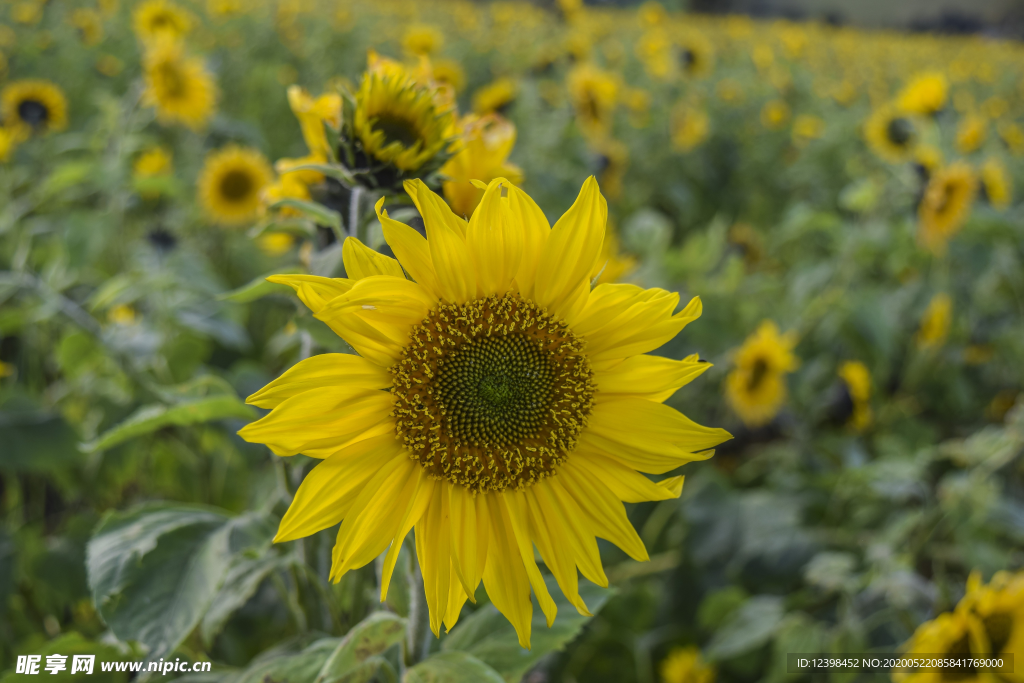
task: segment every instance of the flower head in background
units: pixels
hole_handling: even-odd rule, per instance
[[[872,390],[872,381],[870,371],[861,361],[846,361],[838,368],[838,374],[845,384],[853,408],[849,423],[856,431],[862,431],[869,427],[872,421],[872,411],[870,401]]]
[[[145,89],[143,95],[143,103],[156,108],[158,120],[165,124],[181,123],[194,130],[203,130],[216,111],[217,91],[215,79],[205,67],[201,59],[187,56],[181,43],[173,40],[159,40],[147,50],[143,60],[145,79]]]
[[[104,33],[102,17],[99,12],[90,8],[78,8],[72,12],[69,18],[70,23],[78,30],[79,36],[85,46],[93,46],[102,41]]]
[[[901,163],[910,159],[918,142],[919,136],[917,125],[913,119],[891,105],[885,105],[874,110],[864,124],[864,136],[871,150],[882,159],[891,163]]]
[[[936,253],[944,251],[949,240],[962,226],[969,216],[977,192],[978,180],[974,172],[969,165],[963,162],[956,162],[938,170],[931,175],[918,208],[918,239],[923,246]]]
[[[717,675],[714,666],[704,661],[698,648],[692,645],[684,647],[675,647],[660,664],[661,683],[714,683]]]
[[[756,332],[745,341],[735,354],[735,367],[725,379],[726,396],[732,408],[748,426],[755,427],[767,424],[779,413],[787,398],[786,375],[798,367],[798,360],[792,352],[798,339],[793,331],[782,335],[774,322],[767,320],[760,324]]]
[[[173,158],[170,152],[164,147],[157,146],[148,149],[138,156],[133,165],[133,177],[137,179],[146,179],[171,173],[173,169]]]
[[[934,72],[919,74],[909,82],[898,95],[896,101],[899,108],[906,113],[928,116],[935,115],[945,107],[948,98],[949,84],[947,79],[942,73]]]
[[[921,320],[920,326],[916,338],[917,346],[924,349],[941,346],[947,338],[952,318],[952,300],[947,293],[938,293],[930,301]]]
[[[679,102],[672,109],[670,121],[671,128],[670,132],[673,149],[679,152],[688,152],[699,146],[710,136],[710,120],[705,110],[686,102]]]
[[[181,39],[191,31],[193,23],[191,15],[183,8],[167,0],[146,0],[137,5],[133,13],[133,24],[134,30],[139,40],[145,43],[166,39],[175,40]]]
[[[231,145],[210,153],[206,159],[198,181],[198,201],[211,221],[227,225],[240,225],[255,219],[261,205],[261,192],[273,181],[272,169],[263,155],[254,149]]]
[[[700,78],[708,75],[714,70],[714,51],[711,43],[700,32],[687,32],[677,42],[681,71],[689,78]]]
[[[0,116],[5,126],[14,134],[23,138],[29,136],[64,130],[68,124],[67,101],[63,92],[56,84],[45,80],[29,79],[8,82],[0,93]]]
[[[987,118],[977,114],[970,114],[962,118],[956,130],[956,147],[961,154],[969,154],[979,149],[986,139],[988,132]]]
[[[504,113],[516,98],[518,91],[518,87],[515,81],[507,77],[501,77],[482,87],[473,93],[473,112],[482,115],[494,112]]]
[[[535,546],[564,594],[582,615],[590,612],[579,594],[577,570],[594,583],[607,585],[595,537],[609,539],[637,561],[648,556],[621,503],[678,497],[683,477],[654,482],[638,472],[661,474],[711,455],[710,449],[730,437],[724,430],[700,426],[662,402],[709,367],[693,356],[680,361],[645,354],[663,345],[702,312],[698,298],[677,312],[678,294],[623,284],[591,285],[590,279],[604,244],[607,207],[593,177],[587,180],[574,204],[552,228],[538,206],[508,179],[492,180],[468,223],[417,179],[404,186],[425,221],[427,238],[376,206],[384,235],[397,260],[371,250],[350,236],[342,248],[347,279],[275,274],[269,280],[292,286],[305,304],[359,353],[318,355],[303,361],[247,400],[271,413],[239,431],[244,440],[266,444],[279,456],[303,453],[323,461],[303,480],[274,540],[297,539],[341,523],[333,556],[333,580],[387,552],[382,566],[381,597],[385,597],[404,537],[414,528],[432,632],[453,626],[466,599],[473,599],[482,580],[492,603],[515,626],[521,646],[529,647],[534,599],[551,625],[557,609],[535,560]]]
[[[587,61],[572,68],[567,77],[567,87],[575,113],[578,126],[585,136],[599,138],[609,134],[612,120],[621,89],[618,80],[614,74],[604,70]]]
[[[1012,201],[1013,193],[1012,182],[1005,166],[996,158],[988,158],[981,168],[981,187],[985,198],[994,209],[1002,210],[1007,209]]]
[[[485,184],[498,177],[505,177],[513,184],[521,184],[523,176],[521,169],[507,160],[515,144],[516,130],[512,123],[496,114],[483,116],[468,115],[461,123],[461,134],[462,148],[441,167],[440,172],[446,178],[442,183],[443,194],[456,215],[466,217],[472,214],[483,195],[483,190],[475,186],[471,181],[481,181]]]
[[[408,27],[403,34],[402,43],[403,50],[408,54],[415,57],[432,55],[444,45],[444,37],[441,31],[435,26],[419,24]]]

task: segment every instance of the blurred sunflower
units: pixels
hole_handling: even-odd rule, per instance
[[[976,114],[970,114],[962,118],[957,128],[956,135],[956,148],[963,154],[968,154],[977,150],[984,143],[987,136],[987,122],[984,117]]]
[[[176,40],[182,38],[190,32],[193,23],[192,18],[186,10],[179,6],[166,0],[146,0],[135,7],[133,14],[133,24],[136,35],[142,42],[147,43],[157,40],[166,39]]]
[[[839,368],[837,373],[844,383],[852,405],[852,411],[849,421],[850,426],[857,431],[862,431],[871,425],[872,417],[872,411],[870,401],[872,390],[872,382],[870,372],[864,364],[859,361],[845,361]]]
[[[262,154],[256,150],[235,145],[230,145],[208,154],[198,180],[198,199],[207,216],[214,222],[229,225],[243,224],[256,218],[260,206],[261,193],[274,177],[269,164]]]
[[[628,274],[636,268],[637,261],[634,257],[621,253],[618,235],[609,222],[606,232],[600,255],[590,274],[590,280],[595,285],[619,282]]]
[[[293,176],[292,182],[300,181],[307,185],[315,184],[323,181],[323,174],[314,170],[291,170],[295,167],[310,164],[325,164],[333,154],[324,128],[325,124],[335,129],[341,126],[342,99],[339,93],[327,93],[315,98],[298,85],[288,87],[287,96],[290,107],[300,124],[301,132],[309,152],[307,156],[299,158],[282,158],[276,162],[275,167],[278,173]]]
[[[677,41],[681,70],[687,77],[698,78],[710,74],[714,66],[714,53],[711,43],[702,34],[695,32],[688,32]]]
[[[145,179],[167,174],[171,172],[173,167],[173,159],[171,155],[165,148],[157,146],[146,150],[136,159],[133,165],[133,177],[137,179]]]
[[[652,27],[641,35],[636,44],[635,53],[643,64],[646,72],[651,77],[658,80],[666,80],[675,73],[675,63],[674,46],[665,31],[659,27]]]
[[[890,105],[885,105],[874,110],[864,124],[864,136],[871,150],[882,159],[891,163],[898,163],[906,161],[911,157],[918,140],[918,132],[914,120]]]
[[[1004,165],[997,158],[988,158],[981,168],[981,188],[985,197],[992,207],[1001,210],[1005,209],[1011,204],[1013,191],[1011,180]]]
[[[453,111],[441,109],[435,96],[436,89],[420,83],[402,67],[389,61],[370,68],[364,75],[355,99],[356,103],[353,126],[356,137],[361,141],[364,152],[380,162],[392,165],[402,171],[416,171],[447,147],[454,132],[455,120]]]
[[[917,628],[906,648],[906,655],[925,654],[935,657],[950,658],[970,655],[971,623],[964,614],[957,612],[947,612],[930,621],[926,622]],[[896,683],[941,683],[946,680],[940,672],[922,672],[908,673],[904,671],[894,671],[892,680]],[[956,680],[966,683],[979,683],[985,679],[968,670],[961,671],[958,666],[957,674]]]
[[[595,150],[598,154],[597,163],[598,168],[597,175],[600,184],[604,189],[605,194],[613,199],[621,198],[623,179],[629,164],[629,149],[623,142],[609,137],[600,139],[594,141]]]
[[[670,120],[671,131],[670,132],[673,149],[679,152],[688,152],[702,144],[709,137],[710,123],[708,115],[702,108],[698,108],[685,102],[679,102],[673,107]]]
[[[58,86],[48,80],[12,80],[0,92],[0,113],[5,127],[20,136],[25,137],[34,134],[42,134],[65,129],[68,123],[67,110],[67,101],[63,92]]]
[[[935,252],[941,252],[950,238],[958,231],[969,216],[976,193],[978,182],[974,172],[969,165],[963,162],[956,162],[936,171],[929,180],[918,208],[918,237],[921,244]]]
[[[294,236],[288,233],[282,232],[272,232],[260,236],[257,240],[257,245],[262,252],[268,256],[276,257],[286,253],[294,247],[296,241]]]
[[[404,184],[424,220],[428,239],[382,212],[383,198],[375,205],[387,241],[400,260],[385,256],[348,237],[342,251],[348,279],[276,274],[269,280],[293,286],[302,301],[360,354],[314,355],[247,399],[271,413],[239,431],[244,440],[266,444],[278,455],[304,454],[324,460],[302,482],[274,540],[297,539],[341,523],[333,556],[332,581],[388,551],[381,567],[381,598],[385,598],[404,538],[414,527],[432,631],[453,626],[466,599],[473,599],[482,579],[492,604],[513,623],[523,647],[531,645],[532,591],[550,626],[557,610],[535,561],[534,544],[571,604],[582,614],[590,614],[578,591],[577,568],[589,580],[606,586],[595,536],[609,539],[636,560],[648,557],[620,502],[678,498],[682,477],[656,483],[636,472],[663,473],[712,454],[707,450],[730,437],[724,430],[701,427],[661,402],[708,367],[693,357],[680,361],[644,355],[672,338],[702,311],[698,298],[674,315],[678,294],[609,283],[591,289],[589,278],[604,242],[607,207],[593,178],[587,179],[575,203],[552,229],[538,206],[518,188],[501,178],[493,180],[467,223],[417,179]]]
[[[260,195],[260,215],[265,217],[271,206],[284,199],[294,199],[302,201],[309,201],[312,195],[306,183],[302,180],[301,175],[305,171],[285,172],[280,175],[277,180],[265,186]],[[284,207],[278,210],[279,214],[285,216],[299,216],[303,215],[301,211],[293,207]]]
[[[567,77],[567,86],[576,116],[576,120],[582,132],[587,136],[600,137],[607,134],[611,128],[612,118],[619,93],[618,81],[612,73],[603,70],[591,63],[583,63],[572,68]]]
[[[763,104],[760,114],[760,120],[763,126],[769,130],[778,130],[784,127],[790,116],[791,111],[788,105],[782,100],[776,99]]]
[[[414,25],[406,28],[402,38],[402,47],[407,54],[414,57],[431,55],[440,49],[444,42],[444,36],[437,27],[428,25]]]
[[[459,62],[449,59],[443,59],[432,61],[432,77],[435,82],[449,86],[453,92],[458,93],[465,89],[466,79],[465,72]]]
[[[824,120],[816,116],[805,114],[801,114],[794,118],[791,134],[793,143],[798,147],[802,147],[814,140],[819,139],[824,135],[825,129],[825,124]]]
[[[945,76],[939,72],[922,73],[912,79],[897,96],[896,101],[900,110],[907,113],[930,116],[936,114],[945,107],[948,96],[949,85]]]
[[[483,196],[483,190],[473,184],[473,180],[488,183],[495,178],[504,177],[514,184],[521,183],[523,175],[519,167],[507,161],[516,141],[516,130],[513,124],[495,113],[480,117],[470,114],[460,123],[462,148],[440,168],[440,173],[446,177],[442,185],[444,197],[456,215],[466,217],[471,215]]]
[[[158,120],[165,124],[180,122],[194,130],[203,129],[215,113],[217,89],[214,77],[206,70],[201,59],[185,56],[181,43],[171,40],[159,40],[148,49],[144,57],[145,87],[142,99],[143,103],[156,108]]]
[[[69,18],[70,23],[78,30],[79,36],[83,44],[87,46],[94,46],[103,40],[103,27],[102,18],[98,11],[90,8],[78,8],[73,11]]]
[[[999,126],[998,131],[1000,136],[1003,140],[1007,147],[1014,155],[1019,156],[1024,155],[1024,129],[1017,123],[1010,121],[1004,121]]]
[[[755,427],[765,425],[774,418],[786,401],[787,394],[785,375],[797,367],[798,361],[792,352],[797,340],[794,331],[781,335],[774,322],[766,320],[758,327],[757,331],[746,340],[736,353],[734,368],[725,379],[726,396],[732,408],[747,426]]]
[[[662,683],[714,683],[716,676],[716,672],[713,666],[704,661],[698,648],[694,646],[675,647],[661,663],[660,668],[661,679]]]
[[[952,318],[952,300],[947,293],[937,293],[930,301],[922,317],[919,329],[916,336],[916,343],[920,349],[941,346],[947,338]]]
[[[478,114],[485,114],[493,112],[503,113],[515,99],[518,91],[515,81],[507,77],[501,77],[474,92],[472,100],[473,111]]]

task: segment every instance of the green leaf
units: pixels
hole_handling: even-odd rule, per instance
[[[109,514],[103,519],[88,544],[86,561],[93,598],[100,615],[119,640],[137,641],[147,646],[149,660],[155,660],[173,651],[194,629],[212,602],[229,566],[232,525],[228,517],[220,511],[202,507],[159,503],[142,506],[125,512]]]
[[[460,621],[442,643],[442,650],[467,652],[493,668],[509,683],[515,683],[546,654],[560,649],[573,640],[590,618],[581,615],[565,598],[552,577],[547,577],[548,588],[558,607],[558,615],[552,627],[548,629],[543,613],[535,607],[532,623],[531,650],[520,648],[514,627],[493,605],[487,605]],[[613,593],[613,589],[607,589],[585,582],[580,583],[580,594],[591,612],[596,614]]]
[[[219,395],[185,402],[173,406],[159,405],[151,405],[142,407],[125,420],[90,442],[82,444],[80,448],[85,452],[91,452],[108,449],[131,439],[148,434],[167,426],[184,426],[230,418],[249,420],[256,418],[256,411],[234,396]]]
[[[339,164],[304,164],[288,168],[289,172],[306,170],[318,172],[327,177],[333,178],[346,185],[351,185],[355,183],[355,178],[351,171],[345,167]]]
[[[34,409],[29,403],[11,400],[5,403],[0,411],[0,441],[3,445],[3,455],[0,459],[0,471],[15,472],[48,472],[67,467],[82,457],[77,448],[78,437],[73,430],[59,414]]]
[[[497,672],[478,659],[464,652],[453,651],[439,653],[408,669],[403,679],[403,683],[504,683],[505,679]]]
[[[266,578],[274,572],[287,566],[292,559],[274,554],[262,557],[237,557],[234,563],[228,571],[221,588],[214,598],[201,622],[200,631],[204,643],[208,649],[216,636],[233,613],[245,605]]]
[[[341,215],[337,212],[315,202],[288,198],[277,201],[268,208],[274,210],[285,208],[294,208],[310,216],[319,223],[332,228],[335,232],[340,234],[343,225]]]
[[[248,303],[273,293],[284,293],[293,291],[289,286],[268,282],[266,278],[273,275],[280,274],[304,273],[305,269],[300,266],[296,265],[276,269],[254,279],[245,285],[217,296],[217,300],[230,301],[237,303]]]
[[[732,618],[714,635],[706,650],[706,656],[712,660],[725,660],[748,652],[763,645],[772,639],[784,616],[783,602],[780,597],[761,595],[752,598],[736,611]]]
[[[39,674],[44,675],[47,681],[66,683],[76,682],[87,683],[122,683],[129,679],[129,672],[103,672],[99,663],[131,660],[138,658],[138,653],[125,651],[106,643],[90,640],[75,632],[67,632],[31,651],[16,650],[17,654],[37,654],[42,656]],[[71,674],[74,655],[95,655],[92,674],[81,672]],[[57,654],[66,656],[66,670],[56,674],[51,674],[45,670],[47,656]],[[0,677],[0,683],[19,683],[25,680],[25,674],[16,674],[13,667]]]
[[[401,642],[404,638],[406,620],[389,612],[379,611],[372,614],[351,629],[324,664],[317,676],[316,683],[323,683],[337,679],[353,671],[360,666],[370,657],[381,654],[391,646]]]
[[[300,652],[287,654],[267,653],[259,657],[245,670],[226,679],[224,683],[264,683],[269,680],[275,683],[313,683],[325,663],[338,646],[339,638],[324,638],[315,642]]]

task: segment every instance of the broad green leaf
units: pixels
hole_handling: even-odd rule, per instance
[[[120,640],[139,642],[147,646],[150,660],[157,659],[173,651],[194,629],[212,602],[230,564],[230,541],[232,526],[228,517],[220,511],[202,507],[159,503],[141,506],[128,511],[109,514],[101,521],[87,547],[87,566],[94,602],[105,622]]]
[[[245,285],[217,296],[218,300],[230,301],[236,303],[248,303],[273,293],[286,293],[292,291],[288,286],[266,281],[268,276],[279,274],[289,274],[306,272],[302,267],[297,265],[276,269],[254,279]]]
[[[720,630],[714,635],[706,650],[707,658],[714,660],[725,660],[748,652],[763,645],[772,639],[784,616],[783,602],[780,597],[761,595],[752,598],[739,608]]]
[[[552,577],[547,577],[548,588],[558,607],[557,617],[552,627],[548,629],[543,613],[535,607],[532,623],[531,650],[520,648],[513,625],[490,603],[460,621],[442,643],[442,650],[467,652],[498,672],[507,683],[515,683],[546,654],[561,649],[574,639],[590,618],[581,615],[565,598]],[[580,583],[580,593],[592,614],[596,614],[612,594],[614,589],[607,589],[585,582]]]
[[[292,208],[300,211],[308,215],[321,224],[330,227],[338,233],[342,230],[343,222],[339,213],[315,202],[286,198],[273,203],[269,208],[273,210],[284,208]]]
[[[368,658],[354,669],[343,675],[325,683],[399,683],[398,675],[390,662],[382,656],[376,655]]]
[[[209,647],[216,636],[233,613],[245,605],[254,594],[264,580],[274,572],[288,565],[291,559],[276,554],[260,557],[238,556],[229,570],[219,591],[214,598],[201,622],[200,631],[205,645]]]
[[[313,683],[327,660],[336,649],[340,641],[336,638],[325,638],[316,641],[300,652],[283,654],[268,653],[258,658],[243,671],[232,675],[224,679],[224,683],[264,683],[269,680],[275,683]]]
[[[372,614],[351,629],[326,662],[316,678],[316,683],[325,683],[348,674],[364,663],[369,657],[381,654],[391,646],[401,642],[404,638],[406,620],[389,612],[379,611]]]
[[[126,672],[103,672],[100,663],[134,660],[140,658],[141,653],[125,651],[106,643],[88,639],[76,632],[67,632],[33,650],[15,650],[16,654],[37,654],[41,656],[39,675],[45,676],[46,681],[65,683],[122,683],[128,680],[130,674]],[[71,674],[74,655],[95,655],[92,674],[80,672]],[[66,655],[66,670],[53,674],[45,670],[47,655]],[[12,666],[0,679],[0,683],[19,683],[25,680],[25,674],[17,674],[11,661]]]
[[[81,445],[81,449],[86,452],[108,449],[131,439],[148,434],[167,426],[183,426],[230,418],[249,420],[256,418],[256,412],[236,397],[219,395],[185,402],[173,406],[159,405],[152,405],[141,408],[128,418],[90,442]]]
[[[77,448],[78,436],[60,415],[46,411],[34,409],[30,404],[21,400],[9,400],[0,409],[0,442],[4,454],[0,458],[0,471],[15,472],[46,472],[65,467],[81,458]]]
[[[403,683],[504,683],[505,679],[496,671],[468,653],[456,651],[439,653],[408,669],[403,679]]]

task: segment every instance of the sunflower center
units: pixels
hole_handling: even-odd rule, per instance
[[[946,667],[941,669],[940,677],[942,680],[957,681],[977,677],[977,671],[973,665],[967,666]],[[971,653],[968,635],[965,634],[958,640],[951,644],[943,654],[947,657],[971,657]]]
[[[49,119],[49,111],[45,104],[36,100],[26,99],[19,103],[17,108],[18,116],[20,120],[32,126],[38,126],[43,124]]]
[[[477,491],[520,489],[552,474],[575,446],[577,437],[585,425],[593,402],[594,388],[589,362],[582,353],[583,343],[564,325],[531,302],[511,293],[459,304],[440,303],[421,324],[414,327],[402,358],[392,367],[396,430],[413,457],[432,475]]]
[[[162,84],[167,97],[174,99],[179,99],[185,96],[187,89],[185,76],[181,71],[177,65],[171,62],[168,62],[160,65],[159,70]]]
[[[419,133],[413,122],[406,118],[388,113],[379,115],[373,126],[374,130],[382,132],[385,139],[385,145],[394,142],[398,142],[404,147],[409,148],[421,139]]]
[[[909,144],[914,132],[912,124],[906,119],[901,117],[892,119],[887,126],[886,133],[889,140],[892,144],[903,147]]]
[[[248,198],[252,191],[254,184],[252,179],[248,173],[240,170],[232,170],[225,174],[220,183],[220,191],[223,198],[229,201],[236,202],[242,201]]]
[[[991,647],[991,654],[997,654],[1001,653],[1008,643],[1013,624],[1013,618],[1011,614],[1004,612],[996,612],[984,618],[982,622]]]
[[[691,71],[697,66],[697,54],[691,49],[687,48],[682,51],[681,58],[685,70]]]
[[[751,392],[755,391],[761,384],[768,373],[769,367],[767,361],[762,357],[758,357],[753,364],[747,383],[747,390]]]

